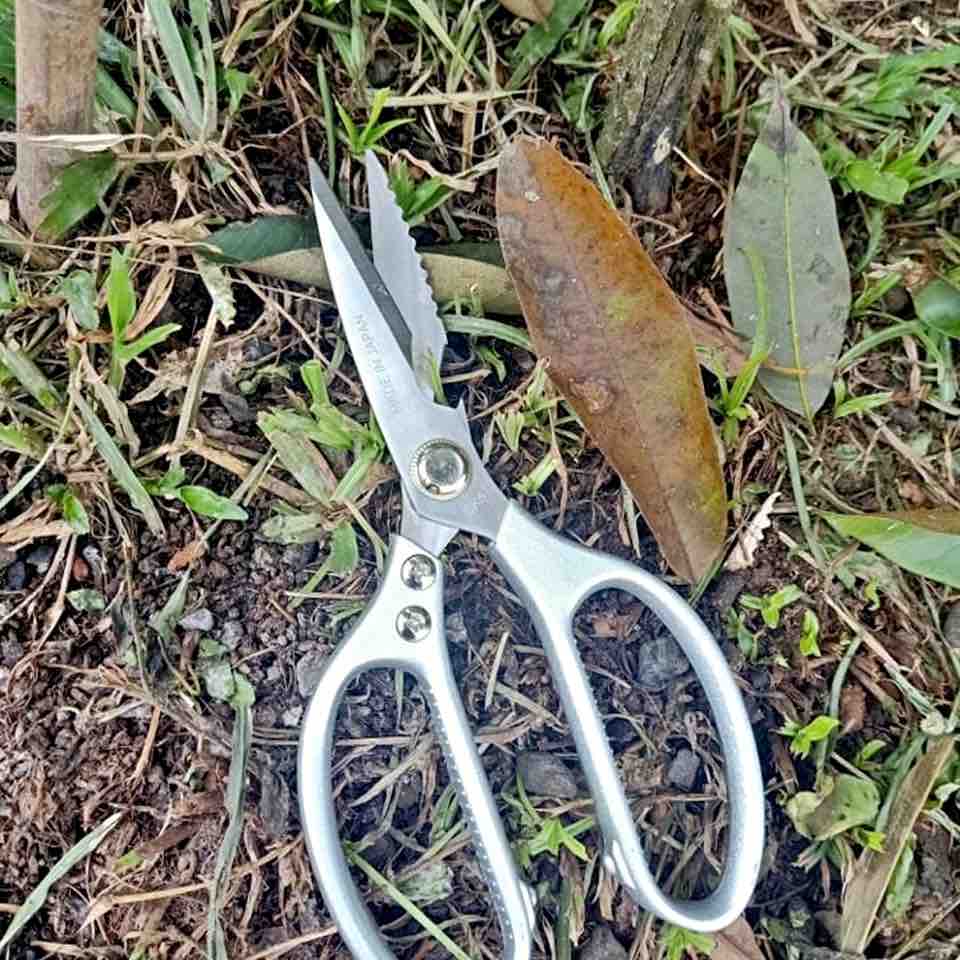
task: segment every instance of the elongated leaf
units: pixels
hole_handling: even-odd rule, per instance
[[[59,405],[60,399],[56,389],[28,354],[17,347],[0,342],[0,362],[34,398],[48,411],[55,411]]]
[[[147,10],[172,73],[182,104],[193,127],[188,132],[194,136],[200,136],[203,130],[204,113],[202,101],[193,69],[171,7],[170,0],[147,0]]]
[[[100,419],[82,396],[78,392],[72,396],[77,408],[94,442],[120,486],[125,490],[135,507],[142,513],[149,528],[153,534],[163,539],[165,533],[162,521],[151,498],[127,462],[116,443],[107,431]]]
[[[574,22],[586,5],[586,0],[555,0],[546,19],[529,28],[516,46],[512,57],[513,73],[507,86],[514,89],[522,83],[536,64],[551,54],[571,28]]]
[[[120,169],[115,157],[110,151],[83,157],[65,168],[58,178],[56,186],[41,203],[46,212],[38,231],[49,237],[54,238],[62,236],[94,209],[117,177]]]
[[[58,292],[66,299],[74,318],[79,326],[87,330],[96,330],[99,325],[99,317],[97,309],[97,296],[94,276],[87,270],[73,270],[62,282]]]
[[[205,242],[216,252],[208,254],[214,260],[278,278],[329,289],[329,280],[313,217],[265,216],[246,224],[230,225],[212,234]],[[485,314],[515,316],[522,313],[517,293],[505,268],[500,247],[494,243],[473,243],[465,242],[423,249],[422,258],[437,301],[442,304],[452,301],[479,302]],[[707,367],[715,368],[714,358],[719,358],[726,375],[736,375],[746,362],[746,353],[735,331],[721,329],[686,311],[686,319]],[[479,335],[489,335],[480,330],[468,330],[455,326],[493,321],[464,315],[445,317],[448,329]],[[527,346],[523,331],[512,327],[518,346]]]
[[[0,952],[11,945],[31,919],[43,905],[53,886],[77,864],[94,851],[108,834],[117,824],[123,815],[123,810],[112,815],[67,851],[63,856],[50,870],[14,915],[0,942]]]
[[[136,297],[131,276],[128,257],[119,251],[114,249],[111,256],[110,268],[107,279],[107,306],[115,343],[119,344],[125,340],[127,329],[136,311]]]
[[[776,93],[763,130],[751,151],[728,212],[724,244],[725,276],[735,329],[753,339],[761,318],[766,317],[766,336],[770,354],[757,379],[778,403],[810,419],[825,401],[832,386],[834,366],[842,346],[851,300],[849,270],[838,227],[834,199],[817,150],[789,118],[789,106],[781,90]]]
[[[276,450],[281,462],[297,479],[304,491],[320,503],[327,503],[336,487],[336,479],[327,463],[311,441],[304,436],[289,432],[281,426],[273,415],[261,413],[258,417],[258,426]]]
[[[956,742],[952,736],[931,744],[925,756],[920,759],[903,780],[894,799],[886,825],[883,851],[864,851],[851,873],[852,878],[844,892],[841,928],[840,949],[860,955],[867,946],[876,916],[901,854],[913,832],[915,822],[930,795],[943,768],[955,753]]]
[[[550,362],[549,374],[625,482],[672,568],[687,580],[696,581],[713,565],[726,532],[726,499],[712,423],[709,417],[694,346],[682,308],[641,245],[593,186],[546,143],[520,137],[502,154],[497,185],[497,213],[502,247],[538,354]]]
[[[188,485],[181,487],[178,491],[179,498],[196,513],[217,519],[243,521],[248,517],[246,510],[228,498],[224,497],[205,487]]]
[[[235,673],[235,680],[241,680],[242,693],[231,701],[235,709],[230,766],[225,796],[225,804],[228,816],[228,824],[223,836],[211,880],[208,918],[207,957],[211,960],[228,960],[229,955],[226,948],[224,932],[220,920],[220,912],[223,908],[227,885],[242,833],[246,775],[251,747],[252,733],[251,689],[248,680]]]
[[[946,509],[932,510],[917,510],[861,515],[824,514],[825,519],[840,533],[863,542],[894,563],[911,572],[960,589],[960,512]]]

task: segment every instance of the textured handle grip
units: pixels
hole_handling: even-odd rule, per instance
[[[670,923],[707,933],[724,928],[740,915],[751,897],[758,876],[764,841],[764,793],[756,747],[744,704],[717,643],[693,609],[664,583],[629,563],[579,546],[548,531],[515,504],[509,505],[493,548],[497,561],[533,617],[550,665],[591,791],[605,846],[605,863],[640,905]],[[717,889],[701,901],[678,901],[663,892],[649,870],[593,695],[575,643],[572,621],[578,607],[588,595],[606,587],[627,591],[654,611],[674,636],[693,666],[710,704],[723,747],[729,808],[729,825],[725,871]]]
[[[338,709],[347,685],[361,672],[382,667],[403,669],[418,677],[430,701],[433,725],[473,836],[474,845],[497,913],[507,960],[527,960],[531,953],[534,918],[533,892],[521,882],[451,671],[444,633],[442,570],[440,561],[401,536],[393,538],[382,585],[356,628],[327,663],[305,715],[301,737],[299,764],[300,809],[307,846],[322,894],[346,944],[357,960],[394,960],[354,885],[341,847],[331,777],[334,733]]]

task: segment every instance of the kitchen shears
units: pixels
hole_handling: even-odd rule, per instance
[[[339,839],[332,780],[332,758],[338,706],[350,682],[375,667],[401,669],[416,676],[430,704],[432,723],[472,834],[473,844],[498,917],[506,959],[526,960],[531,954],[535,922],[534,894],[521,879],[461,701],[445,644],[442,551],[460,530],[488,538],[493,558],[534,620],[589,787],[604,847],[603,862],[640,906],[675,925],[707,933],[727,926],[743,912],[757,881],[764,840],[764,793],[756,747],[743,701],[717,643],[695,611],[665,583],[627,562],[578,545],[547,530],[497,488],[474,447],[464,410],[434,402],[432,365],[439,364],[446,339],[426,273],[379,161],[371,151],[366,158],[373,253],[371,261],[319,167],[311,160],[310,177],[319,236],[341,322],[369,402],[394,461],[402,486],[401,533],[392,536],[381,585],[358,623],[327,662],[303,721],[299,759],[299,796],[304,833],[318,884],[345,943],[358,960],[394,960],[352,880]],[[573,633],[573,616],[586,597],[601,589],[622,589],[649,607],[672,633],[695,670],[711,708],[724,753],[729,816],[725,870],[715,890],[700,901],[679,901],[664,893],[650,872]]]

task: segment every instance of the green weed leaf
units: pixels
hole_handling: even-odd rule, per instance
[[[846,167],[844,175],[852,188],[884,203],[901,205],[910,186],[909,181],[892,173],[884,171],[868,160],[855,160]]]
[[[96,330],[99,326],[99,316],[97,308],[97,296],[94,276],[87,270],[74,270],[63,280],[59,288],[59,292],[66,300],[75,320],[80,327],[87,330]]]
[[[804,613],[801,636],[799,646],[801,654],[805,656],[819,656],[821,652],[818,644],[819,632],[819,621],[814,611],[807,609]]]
[[[709,958],[715,946],[715,939],[710,935],[693,931],[667,923],[661,932],[662,941],[665,948],[666,960],[690,960],[691,956],[702,955]]]
[[[807,757],[814,743],[826,739],[840,723],[836,718],[824,715],[817,717],[805,726],[801,726],[790,720],[778,731],[791,739],[790,748],[791,752],[801,757]]]
[[[550,55],[568,33],[574,22],[587,5],[587,0],[556,0],[546,21],[531,26],[516,45],[511,60],[513,71],[506,87],[515,89],[524,82],[536,64]]]
[[[182,487],[177,491],[177,495],[190,509],[199,514],[221,520],[245,521],[248,517],[247,512],[240,506],[228,498],[222,496],[203,486],[188,485]]]
[[[107,303],[114,343],[114,350],[118,350],[126,338],[126,331],[136,312],[136,297],[130,272],[128,256],[115,249],[111,255],[110,268],[107,279]]]
[[[105,609],[105,601],[103,596],[99,591],[91,589],[77,589],[67,593],[66,598],[73,608],[79,612],[98,612]]]
[[[80,535],[84,535],[90,532],[89,518],[83,505],[71,488],[61,483],[47,488],[47,495],[59,506],[63,518],[74,532]]]
[[[918,510],[866,515],[846,515],[827,513],[823,516],[833,528],[843,535],[859,540],[905,570],[960,589],[960,511],[937,509],[933,510]]]
[[[760,318],[766,317],[769,361],[758,373],[758,381],[779,404],[810,419],[829,395],[835,364],[842,346],[851,300],[849,269],[839,231],[833,194],[817,150],[790,119],[788,101],[778,89],[761,134],[750,152],[730,208],[724,236],[724,262],[726,282],[736,331],[752,339],[756,336]],[[756,264],[751,262],[751,251],[763,265],[764,285],[757,284]]]
[[[102,841],[119,822],[125,812],[119,811],[109,817],[69,849],[57,862],[44,877],[13,916],[0,942],[0,952],[4,950],[13,943],[35,914],[41,909],[54,885],[84,859],[95,851]]]
[[[67,166],[61,173],[53,190],[41,203],[46,212],[38,231],[52,239],[62,237],[99,205],[106,192],[119,174],[119,166],[113,154],[106,152],[86,156]]]
[[[960,337],[960,288],[943,279],[935,279],[913,295],[914,305],[918,319],[928,327],[954,337]]]

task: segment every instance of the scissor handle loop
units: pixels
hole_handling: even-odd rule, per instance
[[[605,866],[613,872],[639,905],[670,923],[700,932],[714,932],[732,923],[746,907],[758,878],[764,840],[764,793],[756,745],[743,701],[729,668],[713,636],[691,606],[662,581],[625,561],[581,547],[551,532],[512,502],[508,507],[492,549],[498,563],[534,619],[590,788],[605,849]],[[623,589],[649,607],[668,628],[689,659],[710,704],[724,754],[729,816],[725,870],[718,887],[704,899],[680,902],[661,890],[648,866],[573,633],[573,617],[584,600],[600,589]]]
[[[307,848],[327,907],[338,926],[343,941],[358,960],[395,960],[351,878],[339,835],[332,776],[333,747],[338,710],[347,687],[360,673],[377,668],[398,668],[416,675],[429,700],[432,722],[472,834],[473,843],[499,920],[506,960],[527,960],[531,954],[534,923],[534,894],[521,880],[455,684],[446,645],[443,610],[443,577],[441,561],[401,536],[392,537],[381,587],[353,631],[326,663],[304,718],[300,739],[299,779],[300,810]],[[411,606],[427,613],[431,628],[417,639],[405,639],[398,629],[398,617]],[[404,576],[404,564],[413,557],[429,560],[434,565],[435,578]],[[418,621],[407,620],[406,637],[414,637]]]

